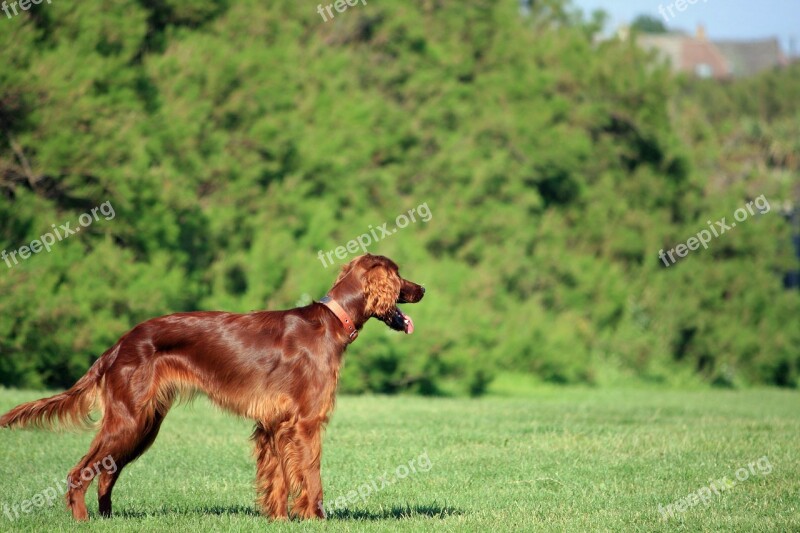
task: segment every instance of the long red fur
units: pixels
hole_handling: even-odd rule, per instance
[[[23,404],[0,417],[0,427],[52,426],[58,423],[68,426],[85,426],[94,407],[102,412],[101,426],[87,453],[68,475],[72,482],[67,493],[67,504],[76,520],[89,519],[84,496],[92,479],[81,477],[94,464],[110,456],[116,465],[114,472],[100,470],[98,484],[99,511],[103,516],[111,516],[111,491],[124,466],[139,457],[154,441],[167,411],[180,396],[202,390],[216,405],[257,422],[253,435],[257,465],[256,480],[259,506],[265,514],[275,519],[288,518],[291,500],[291,514],[303,518],[324,517],[320,471],[322,430],[334,405],[340,366],[349,338],[335,314],[318,302],[286,311],[265,311],[242,314],[222,312],[179,313],[149,320],[136,326],[104,353],[72,388],[55,396]],[[396,303],[418,303],[425,289],[399,276],[397,266],[388,258],[366,254],[345,265],[329,294],[345,309],[359,330],[369,318],[377,317],[397,330]]]

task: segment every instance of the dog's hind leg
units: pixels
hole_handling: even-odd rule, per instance
[[[134,417],[126,416],[122,417],[111,415],[104,418],[102,428],[93,441],[88,452],[70,472],[68,479],[67,504],[76,520],[88,520],[88,513],[85,502],[85,494],[94,477],[99,475],[98,492],[100,515],[111,516],[111,491],[121,472],[122,468],[143,453],[154,440],[158,432],[163,416],[155,413],[148,417],[144,416]]]
[[[127,374],[124,379],[117,374],[107,376],[103,395],[104,414],[100,431],[93,441],[88,452],[69,474],[67,503],[76,520],[88,520],[88,514],[85,503],[85,494],[94,477],[99,475],[98,486],[99,512],[104,516],[111,516],[111,492],[124,467],[143,453],[153,443],[170,403],[156,402],[155,387],[129,387],[130,383],[137,381],[151,383],[148,367],[140,367],[133,375]]]
[[[157,411],[149,425],[149,430],[144,426],[144,431],[136,436],[138,440],[132,440],[117,448],[104,458],[109,463],[113,463],[113,468],[101,470],[98,482],[98,499],[100,516],[110,517],[112,513],[112,501],[111,497],[113,488],[120,475],[123,468],[144,453],[152,444],[157,436],[164,418],[165,417]],[[110,455],[111,459],[107,459]]]
[[[92,467],[92,462],[103,445],[105,436],[102,430],[91,443],[89,451],[68,474],[66,498],[67,506],[70,509],[75,520],[88,520],[89,517],[85,502],[85,493],[91,481],[97,473]]]

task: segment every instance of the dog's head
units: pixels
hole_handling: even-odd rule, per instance
[[[352,285],[358,284],[360,290],[365,302],[364,314],[366,318],[377,318],[385,322],[390,328],[410,334],[414,331],[414,324],[410,317],[401,311],[396,305],[406,303],[417,303],[423,298],[425,291],[424,287],[403,278],[399,274],[399,268],[393,261],[383,256],[364,254],[344,266],[337,280],[335,285],[345,282]]]

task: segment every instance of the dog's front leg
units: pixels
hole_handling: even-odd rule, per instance
[[[294,456],[299,459],[293,466],[301,478],[300,491],[293,504],[292,514],[302,518],[325,518],[326,516],[323,505],[323,493],[321,477],[321,453],[322,423],[317,419],[310,420],[306,419],[298,423],[296,438],[292,442],[295,452]]]
[[[281,459],[276,453],[274,435],[259,424],[256,428],[253,435],[257,465],[257,471],[256,482],[258,497],[257,501],[262,513],[273,519],[279,520],[288,519],[288,503],[289,489],[288,482],[285,476]]]

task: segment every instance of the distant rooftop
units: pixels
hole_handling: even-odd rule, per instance
[[[784,65],[786,61],[776,38],[756,41],[714,41],[715,45],[728,61],[730,70],[734,76],[749,76],[757,74],[762,71]]]
[[[660,55],[669,61],[675,71],[691,73],[701,77],[711,77],[719,79],[751,76],[767,70],[784,66],[788,63],[777,39],[708,41],[704,27],[699,26],[694,36],[683,33],[640,34],[636,37],[639,45],[648,50],[657,50]]]

